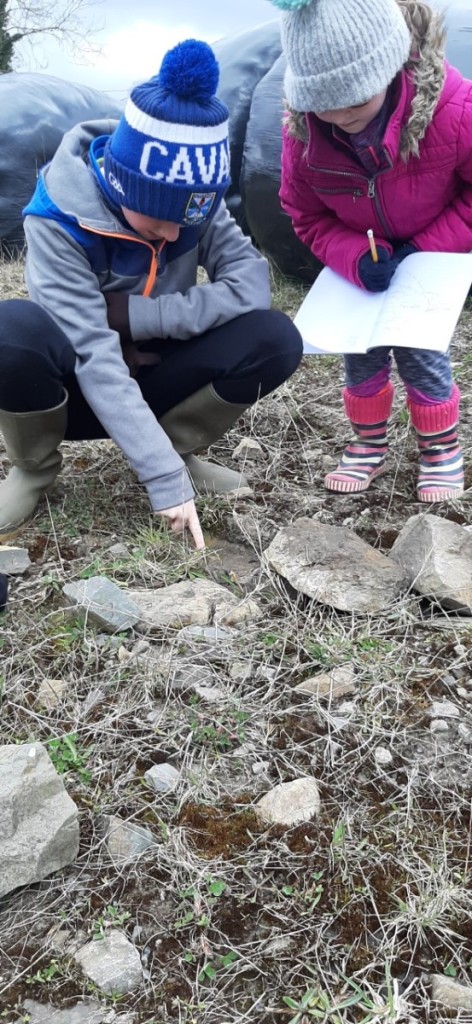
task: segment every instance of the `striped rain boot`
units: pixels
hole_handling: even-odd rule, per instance
[[[355,432],[355,438],[348,444],[336,469],[325,476],[324,483],[326,489],[345,493],[365,491],[375,478],[384,472],[388,451],[387,426],[392,406],[394,391],[393,384],[389,381],[381,391],[369,397],[354,396],[348,387],[343,392],[345,410]]]
[[[429,406],[417,404],[408,398],[407,402],[412,424],[416,431],[420,453],[420,467],[417,491],[418,501],[432,503],[459,497],[463,493],[464,485],[463,458],[457,435],[460,395],[459,388],[454,384],[450,400]]]

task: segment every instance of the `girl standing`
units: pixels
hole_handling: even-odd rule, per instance
[[[424,3],[415,0],[272,0],[284,12],[282,34],[287,63],[285,90],[289,109],[284,127],[281,196],[282,206],[290,216],[296,233],[321,262],[360,287],[373,292],[386,291],[401,260],[414,251],[469,252],[472,248],[472,83],[444,61],[444,33],[441,18]],[[392,349],[405,388],[411,420],[417,434],[420,454],[418,498],[425,503],[458,497],[463,491],[463,462],[457,435],[460,393],[453,379],[449,355],[413,347]],[[345,355],[344,408],[355,432],[336,469],[324,478],[328,490],[348,492],[365,490],[384,469],[388,452],[387,427],[394,394],[389,348],[376,348],[365,354]],[[378,263],[372,261],[366,231],[373,228],[378,250]]]

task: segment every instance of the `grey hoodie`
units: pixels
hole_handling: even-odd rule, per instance
[[[129,310],[131,333],[136,343],[154,338],[188,340],[252,310],[270,308],[270,287],[267,261],[261,257],[230,216],[223,202],[212,220],[197,229],[183,228],[178,243],[166,243],[167,260],[164,268],[152,282],[152,263],[156,262],[155,247],[124,225],[107,205],[89,160],[89,147],[94,139],[111,134],[117,122],[103,121],[78,125],[65,135],[51,163],[42,171],[34,197],[25,210],[25,233],[27,242],[26,281],[30,298],[47,310],[66,334],[76,353],[76,376],[85,399],[109,435],[122,450],[140,480],[146,487],[154,511],[177,506],[194,495],[184,464],[143,398],[137,382],[131,378],[122,354],[119,335],[108,327],[105,293],[113,290],[130,293]],[[205,268],[210,283],[203,286],[196,284],[198,266]]]

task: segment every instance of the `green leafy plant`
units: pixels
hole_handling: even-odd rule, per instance
[[[48,984],[62,972],[62,968],[56,959],[52,959],[46,967],[39,969],[33,974],[26,977],[26,985],[41,984]]]
[[[96,941],[104,939],[108,929],[114,926],[118,927],[124,924],[131,917],[130,913],[126,911],[121,911],[116,905],[111,904],[106,906],[104,913],[98,917],[93,926],[92,939]]]
[[[228,969],[239,959],[238,955],[235,951],[231,950],[227,954],[217,957],[216,960],[207,962],[200,971],[198,977],[198,981],[201,983],[207,980],[211,981],[215,979],[220,971],[221,974],[222,969]]]
[[[223,712],[219,720],[205,721],[205,714],[199,713],[190,723],[194,742],[199,745],[213,748],[218,751],[228,750],[244,742],[246,738],[244,724],[250,717],[248,713],[237,709],[233,710],[229,709]]]
[[[363,652],[377,652],[381,654],[390,653],[393,649],[392,644],[380,638],[371,636],[367,637],[362,637],[358,639],[357,644],[359,650]]]
[[[289,1024],[303,1024],[310,1019],[320,1020],[324,1024],[345,1024],[345,1015],[340,1016],[340,1012],[350,1007],[356,1007],[357,1014],[363,1014],[362,1018],[356,1015],[356,1024],[378,1024],[382,1021],[398,1021],[398,1002],[391,980],[389,968],[387,966],[385,979],[387,994],[385,1000],[370,990],[370,986],[362,987],[353,979],[342,976],[344,983],[352,991],[345,996],[333,1002],[328,993],[317,988],[309,989],[299,1001],[287,996],[283,997],[284,1003],[291,1009],[296,1011]]]
[[[312,659],[324,666],[328,666],[331,660],[332,656],[328,649],[318,641],[308,638],[304,644],[306,651]]]
[[[77,646],[83,644],[84,634],[84,628],[82,623],[78,619],[72,618],[66,618],[62,613],[58,613],[50,618],[47,627],[47,633],[51,643],[56,651],[68,653]]]
[[[337,825],[336,825],[333,831],[331,842],[331,847],[333,850],[338,849],[344,846],[344,844],[346,829],[344,824],[345,823],[341,822]]]
[[[324,891],[324,886],[321,880],[325,871],[318,871],[312,873],[313,884],[308,886],[306,889],[301,889],[296,886],[288,885],[282,887],[281,891],[284,896],[293,898],[305,905],[311,913],[320,901]]]
[[[184,912],[174,923],[174,930],[181,930],[192,925],[204,928],[208,926],[210,922],[210,916],[200,905],[200,898],[195,887],[190,887],[180,892],[181,898],[185,901],[192,901],[192,907],[187,909],[184,902],[183,908]],[[210,876],[206,878],[207,898],[207,903],[210,910],[215,901],[223,894],[227,887],[225,882],[220,879],[214,879]]]
[[[89,754],[89,750],[81,749],[77,744],[77,733],[72,733],[56,738],[52,739],[46,742],[51,760],[56,770],[60,774],[64,774],[74,770],[85,784],[89,784],[93,774],[85,768]]]

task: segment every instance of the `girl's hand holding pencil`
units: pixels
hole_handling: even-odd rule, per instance
[[[359,277],[365,289],[372,292],[384,292],[388,287],[398,264],[394,256],[391,257],[388,251],[381,246],[375,247],[376,260],[375,261],[370,246],[368,251],[360,258],[358,266]]]
[[[360,258],[358,268],[359,277],[365,289],[372,292],[382,292],[388,289],[391,280],[400,262],[408,255],[417,251],[416,247],[410,243],[405,243],[391,255],[384,247],[376,245],[373,231],[369,228],[367,235],[370,250]]]

